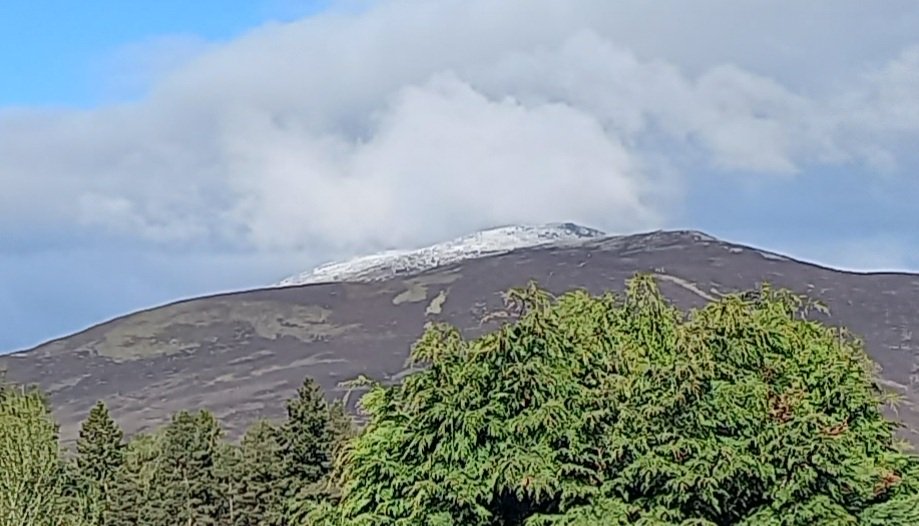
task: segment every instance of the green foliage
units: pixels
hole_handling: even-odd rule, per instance
[[[111,417],[105,404],[100,401],[91,410],[86,420],[81,427],[76,447],[77,451],[76,466],[81,478],[98,484],[104,488],[112,479],[116,471],[120,468],[124,461],[124,451],[125,447],[123,432]]]
[[[242,453],[239,446],[225,442],[221,442],[218,448],[216,463],[214,469],[215,485],[221,497],[220,509],[218,515],[220,519],[218,524],[232,526],[240,523],[240,492],[241,484],[239,479],[241,471]]]
[[[336,401],[329,405],[329,429],[331,436],[330,458],[334,460],[339,457],[347,443],[352,439],[357,436],[357,431],[352,418],[347,412],[343,402]]]
[[[238,523],[236,484],[237,471],[240,459],[238,448],[221,440],[221,430],[215,418],[207,411],[192,413],[183,411],[175,415],[169,425],[154,434],[140,434],[130,441],[125,452],[123,465],[116,472],[107,495],[108,505],[104,523],[109,526],[222,525],[232,526]]]
[[[169,526],[182,525],[206,526],[218,524],[224,509],[226,497],[219,482],[219,465],[222,449],[220,427],[211,413],[202,410],[196,413],[184,411],[178,413],[164,430],[160,449],[152,479],[150,515],[147,523],[151,526]]]
[[[308,378],[287,405],[287,419],[277,426],[262,421],[249,429],[238,446],[225,443],[217,421],[209,412],[180,412],[157,434],[136,436],[127,444],[102,403],[93,408],[82,428],[75,459],[66,470],[47,402],[41,393],[0,386],[0,526],[416,526],[507,526],[680,525],[684,526],[919,525],[919,460],[898,450],[892,436],[895,426],[878,411],[884,397],[873,381],[873,368],[855,337],[806,319],[815,305],[795,295],[763,286],[749,293],[733,295],[686,314],[664,301],[650,276],[630,280],[625,297],[571,292],[557,298],[533,285],[506,294],[508,324],[475,340],[465,340],[455,327],[432,324],[412,350],[412,360],[425,367],[396,386],[374,386],[360,402],[370,421],[358,435],[341,403],[327,404],[315,382]]]
[[[92,409],[82,425],[76,447],[77,453],[70,479],[69,492],[73,500],[75,511],[87,525],[107,525],[105,518],[111,503],[108,497],[111,493],[116,473],[124,463],[124,451],[125,447],[123,432],[111,417],[105,404],[100,401]]]
[[[283,471],[284,519],[287,524],[313,524],[314,509],[337,501],[339,491],[332,478],[333,461],[347,441],[355,435],[355,429],[341,402],[327,403],[318,386],[312,379],[306,378],[295,398],[288,402],[288,419],[279,430],[279,440]]]
[[[37,526],[69,524],[63,494],[63,469],[57,437],[57,427],[50,415],[45,401],[39,393],[21,390],[14,387],[0,387],[0,526]]]
[[[162,433],[157,434],[143,434],[135,436],[128,444],[125,452],[123,465],[116,471],[108,499],[110,503],[105,518],[107,526],[137,526],[151,524],[154,504],[152,500],[154,478],[158,465],[162,439]]]
[[[333,459],[345,442],[355,434],[351,420],[340,403],[327,404],[314,380],[306,378],[295,397],[287,402],[288,418],[279,428],[265,422],[258,422],[249,429],[241,441],[234,485],[235,505],[235,525],[278,525],[314,523],[310,517],[316,507],[334,501],[338,491],[330,477]]]
[[[412,350],[413,359],[429,366],[395,387],[374,387],[361,401],[369,416],[369,426],[346,449],[341,467],[342,501],[337,511],[325,506],[317,512],[324,524],[387,525],[510,525],[665,524],[702,525],[919,524],[919,460],[895,449],[891,424],[879,413],[880,393],[873,381],[871,367],[857,339],[803,318],[814,305],[789,293],[764,286],[750,294],[732,295],[685,316],[662,298],[650,276],[633,278],[622,300],[611,294],[597,297],[578,291],[554,298],[534,285],[508,294],[508,307],[515,321],[474,341],[465,341],[454,327],[432,325]]]
[[[281,426],[279,436],[284,475],[287,480],[286,492],[288,498],[310,490],[329,472],[331,465],[330,451],[334,439],[330,425],[330,414],[329,407],[318,385],[312,378],[306,378],[294,398],[287,402],[287,421]]]
[[[241,526],[281,526],[284,513],[283,505],[285,501],[282,492],[283,474],[281,462],[281,449],[278,439],[278,429],[266,422],[258,422],[248,429],[241,442],[239,460],[235,470],[237,474],[235,491],[236,499],[234,524]]]

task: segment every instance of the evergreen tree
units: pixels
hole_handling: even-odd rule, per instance
[[[114,475],[108,499],[108,505],[104,516],[107,526],[142,526],[151,524],[154,509],[153,492],[153,480],[159,463],[161,439],[161,434],[143,434],[135,436],[127,445],[124,454],[124,461]]]
[[[105,404],[100,401],[92,409],[81,427],[76,447],[77,455],[71,479],[72,485],[71,490],[79,503],[80,514],[88,525],[107,525],[105,517],[109,503],[107,496],[111,494],[115,475],[124,462],[124,451],[125,447],[123,433],[111,417]]]
[[[354,431],[351,421],[340,402],[330,404],[326,402],[318,385],[310,378],[306,378],[294,398],[287,402],[288,418],[278,432],[283,480],[281,485],[286,519],[291,524],[301,524],[316,505],[337,500],[338,489],[332,477],[333,462],[343,443],[353,435]]]
[[[186,411],[178,412],[164,430],[157,463],[152,482],[152,502],[149,526],[208,526],[219,525],[226,497],[222,492],[218,470],[221,451],[221,430],[216,420],[210,412],[202,410],[194,414]]]
[[[120,468],[124,461],[124,452],[125,448],[123,432],[111,417],[105,403],[100,400],[91,410],[86,420],[82,425],[76,446],[77,452],[76,464],[79,474],[85,479],[96,482],[103,486],[111,480],[115,472]]]
[[[331,439],[329,450],[329,456],[332,461],[332,470],[327,472],[320,481],[313,486],[314,490],[314,495],[302,495],[288,501],[287,510],[287,517],[289,524],[326,524],[328,517],[332,517],[334,508],[340,499],[340,489],[336,483],[334,472],[339,459],[348,442],[356,436],[356,430],[351,417],[347,414],[344,404],[339,400],[329,405],[329,420],[328,427]],[[315,498],[315,490],[319,490],[320,498]]]
[[[40,393],[4,385],[0,390],[0,526],[54,526],[73,523],[67,515],[64,498],[64,468],[58,443],[58,427],[51,417],[45,399]]]
[[[455,327],[432,325],[412,350],[413,359],[428,366],[393,387],[376,386],[360,401],[370,420],[365,430],[347,446],[341,472],[342,500],[337,510],[325,505],[314,508],[315,524],[463,525],[468,526],[529,525],[780,525],[849,524],[905,526],[919,524],[919,459],[898,449],[892,434],[896,425],[884,419],[878,407],[882,400],[861,344],[845,332],[807,319],[813,305],[799,296],[764,285],[752,293],[731,295],[685,315],[668,303],[648,275],[630,280],[624,300],[610,293],[596,298],[578,290],[556,298],[534,286],[507,294],[509,323],[474,341],[465,340]]]
[[[318,482],[328,473],[331,465],[331,447],[333,439],[330,427],[329,406],[324,398],[320,388],[312,378],[306,378],[294,398],[287,402],[287,419],[280,429],[279,438],[281,449],[284,475],[288,480],[287,489],[289,497]]]
[[[233,526],[240,523],[240,503],[241,483],[240,479],[242,456],[241,448],[231,443],[221,442],[218,448],[217,460],[214,471],[218,492],[221,497],[221,502],[218,513],[220,525]]]
[[[261,421],[252,425],[247,431],[240,444],[239,461],[236,466],[235,526],[274,526],[283,524],[284,508],[283,484],[284,478],[281,462],[281,450],[278,438],[278,430],[268,423]]]

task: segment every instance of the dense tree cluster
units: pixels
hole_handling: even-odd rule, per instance
[[[327,404],[313,380],[307,379],[294,399],[288,401],[288,419],[279,425],[261,421],[252,426],[238,445],[224,440],[217,419],[207,411],[182,411],[173,416],[170,423],[155,433],[138,435],[127,441],[101,401],[92,409],[83,423],[74,455],[66,455],[58,444],[57,428],[41,395],[8,386],[0,390],[0,526],[279,526],[298,523],[305,501],[331,499],[336,490],[330,486],[331,458],[340,441],[352,433],[339,404]]]
[[[631,279],[625,295],[592,296],[579,290],[555,297],[533,285],[507,293],[506,323],[496,331],[469,341],[451,326],[432,324],[411,351],[412,360],[423,367],[396,386],[373,385],[360,404],[368,424],[356,432],[340,403],[329,404],[309,378],[288,403],[284,422],[256,422],[236,445],[223,439],[218,421],[207,411],[179,412],[164,429],[126,441],[102,403],[88,415],[72,458],[59,451],[56,427],[40,394],[7,387],[0,394],[0,526],[51,525],[403,526],[772,525],[919,525],[919,460],[894,441],[895,426],[879,412],[886,399],[873,380],[873,369],[859,342],[843,330],[822,325],[806,316],[816,305],[799,296],[764,285],[751,292],[728,296],[691,312],[681,312],[663,298],[650,276]]]

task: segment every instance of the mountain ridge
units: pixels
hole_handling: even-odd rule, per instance
[[[860,273],[824,267],[744,245],[723,241],[695,230],[661,231],[593,238],[577,243],[533,246],[465,260],[383,280],[309,284],[228,292],[183,300],[117,317],[82,331],[0,358],[0,368],[7,368],[10,381],[41,386],[49,395],[65,439],[73,439],[81,419],[96,400],[104,399],[127,432],[136,433],[162,424],[174,410],[204,406],[214,411],[234,437],[255,419],[281,417],[283,401],[307,375],[314,377],[332,398],[346,394],[338,383],[361,374],[392,382],[407,374],[404,365],[410,347],[428,321],[447,321],[471,338],[498,326],[486,314],[502,307],[500,292],[533,279],[556,294],[577,287],[593,292],[621,291],[626,280],[637,272],[653,272],[663,293],[681,308],[695,308],[723,294],[748,289],[763,281],[819,299],[830,306],[830,323],[845,325],[866,340],[866,350],[880,366],[883,384],[907,397],[899,418],[917,430],[906,437],[919,446],[919,389],[909,373],[919,365],[919,346],[912,342],[911,333],[919,334],[919,273]]]
[[[261,287],[215,292],[173,300],[141,308],[107,318],[67,334],[43,340],[29,347],[16,349],[0,354],[0,357],[12,357],[52,343],[82,334],[98,326],[116,322],[134,315],[199,300],[234,296],[265,288],[276,288],[295,287],[347,281],[359,282],[384,280],[389,278],[366,279],[361,276],[355,276],[350,280],[297,282],[289,281],[298,276],[311,274],[322,268],[341,265],[351,261],[388,253],[408,253],[443,244],[439,243],[416,249],[388,250],[347,259],[327,262],[300,273],[289,276],[282,280]],[[572,243],[631,238],[645,238],[659,234],[672,235],[691,235],[707,240],[758,253],[767,259],[775,258],[841,274],[860,276],[882,276],[887,275],[919,278],[919,271],[893,270],[857,270],[840,268],[783,254],[744,243],[723,240],[702,230],[692,229],[659,229],[627,234],[608,234],[596,229],[575,224],[558,222],[544,225],[558,225],[571,224],[577,227],[602,232],[602,236],[566,241]],[[551,245],[547,243],[542,245],[528,245],[491,253],[483,254],[476,257],[486,257],[500,254],[519,249]],[[398,275],[403,276],[432,269],[437,267],[428,267]],[[446,266],[459,262],[459,260],[439,264],[438,266]],[[478,232],[501,229],[506,227],[495,227]],[[457,240],[471,236],[472,234],[455,238]],[[511,227],[519,227],[528,225],[507,225]]]

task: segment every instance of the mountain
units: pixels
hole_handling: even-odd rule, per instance
[[[446,242],[433,245],[414,250],[392,250],[359,257],[345,261],[329,263],[280,281],[276,286],[285,286],[346,281],[379,281],[480,257],[499,254],[519,249],[550,244],[557,245],[604,237],[605,232],[571,223],[551,223],[544,225],[513,225],[484,230]]]
[[[254,419],[281,417],[284,402],[307,374],[317,379],[331,397],[344,397],[349,392],[338,384],[360,374],[395,382],[408,373],[404,359],[428,320],[451,322],[471,337],[496,327],[500,320],[488,315],[502,307],[501,292],[534,279],[554,293],[582,287],[593,293],[623,289],[626,280],[636,272],[654,272],[664,294],[682,308],[699,307],[725,293],[752,288],[761,280],[808,295],[827,304],[831,315],[813,314],[821,320],[848,327],[864,339],[866,349],[879,366],[879,384],[905,397],[894,416],[910,427],[902,435],[919,447],[919,344],[912,336],[919,333],[919,275],[902,273],[850,273],[821,267],[692,231],[661,231],[625,236],[602,236],[586,229],[582,240],[564,236],[563,242],[537,243],[509,250],[509,245],[475,258],[476,249],[461,249],[455,258],[449,250],[430,250],[439,256],[426,259],[412,252],[378,258],[379,265],[350,262],[336,267],[353,271],[314,271],[302,279],[325,280],[347,275],[350,280],[263,289],[204,297],[134,313],[0,359],[10,381],[38,384],[48,392],[64,438],[72,441],[82,420],[96,399],[104,399],[127,432],[132,433],[163,424],[176,409],[209,407],[223,422],[230,436],[238,436]]]

